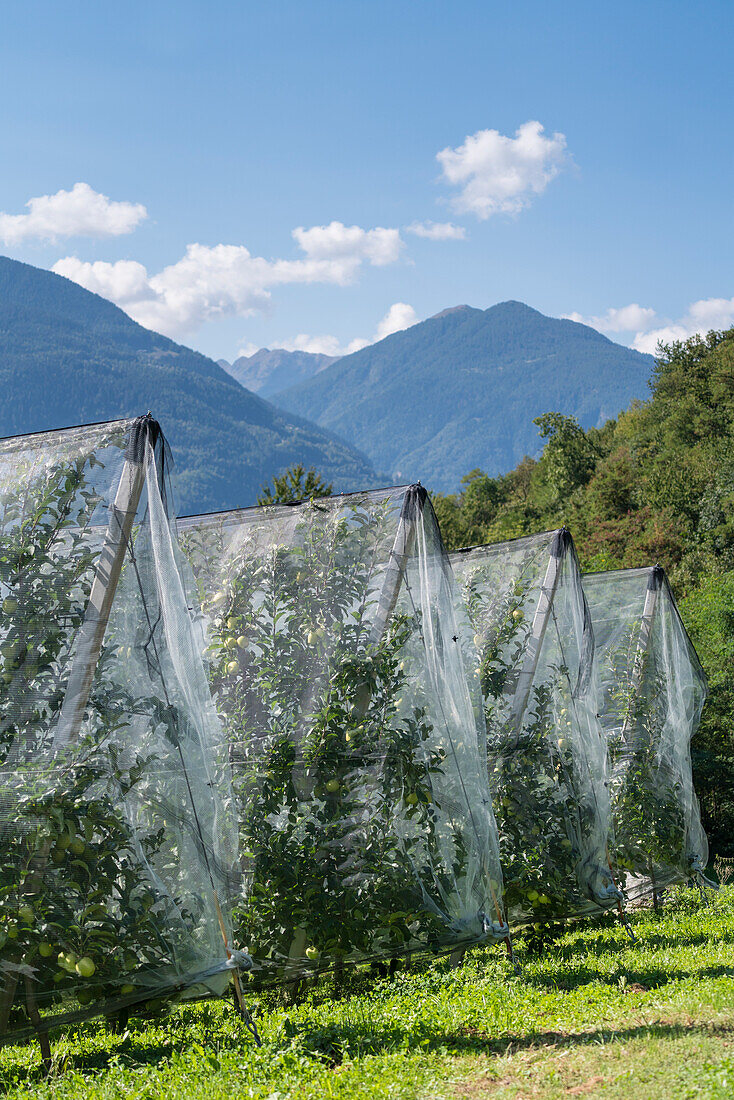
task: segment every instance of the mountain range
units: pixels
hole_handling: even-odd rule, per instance
[[[0,256],[0,435],[10,435],[142,414],[150,409],[160,421],[172,448],[178,475],[180,511],[197,512],[253,504],[260,489],[276,474],[295,462],[314,467],[339,489],[373,486],[378,481],[373,466],[361,453],[316,425],[283,411],[243,387],[211,359],[140,326],[110,302],[53,273]]]
[[[261,348],[251,356],[239,356],[231,364],[225,360],[218,360],[218,364],[242,385],[263,397],[268,397],[275,393],[307,380],[334,361],[335,357],[301,351],[288,351],[284,349]]]
[[[465,474],[478,466],[493,476],[513,468],[526,454],[537,455],[542,445],[532,419],[550,410],[576,416],[584,427],[597,426],[626,408],[633,398],[645,398],[654,358],[615,343],[588,326],[569,320],[550,318],[520,302],[508,301],[483,310],[462,304],[331,363],[306,380],[270,395],[278,406],[311,419],[361,450],[396,483],[421,480],[432,489],[454,491]]]
[[[478,466],[494,475],[512,469],[525,454],[538,454],[541,444],[532,418],[550,410],[576,415],[584,427],[600,424],[646,394],[653,359],[614,343],[587,325],[548,317],[520,302],[505,302],[482,311],[465,305],[450,309],[341,359],[268,348],[223,365],[138,325],[112,303],[53,273],[0,256],[0,434],[15,434],[154,411],[170,440],[179,476],[181,512],[205,511],[250,504],[273,476],[296,462],[315,469],[338,490],[365,488],[389,481],[421,481],[433,490],[454,491],[462,476]]]

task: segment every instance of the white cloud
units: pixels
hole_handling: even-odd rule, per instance
[[[273,346],[289,351],[302,351],[314,354],[323,354],[334,357],[340,357],[359,350],[368,345],[370,341],[364,339],[356,338],[345,345],[341,345],[337,337],[330,335],[319,335],[313,336],[305,334],[299,334],[293,339],[280,342]]]
[[[454,149],[448,147],[436,154],[446,181],[461,188],[451,202],[453,209],[459,213],[471,213],[484,220],[497,213],[515,214],[529,206],[534,196],[540,194],[559,173],[567,160],[565,136],[561,133],[545,136],[543,126],[537,121],[528,121],[518,128],[513,139],[492,129],[482,130],[465,138],[463,144]]]
[[[198,244],[189,245],[183,258],[156,274],[149,274],[144,266],[134,261],[87,263],[72,255],[61,259],[53,267],[54,271],[116,302],[141,324],[170,336],[179,337],[196,330],[204,322],[232,316],[246,316],[267,307],[273,289],[284,285],[322,283],[342,285],[353,281],[364,263],[381,266],[398,260],[402,245],[398,229],[367,229],[333,222],[327,226],[295,229],[293,235],[306,257],[293,260],[278,259],[270,260],[253,255],[244,246],[220,244],[212,247]]]
[[[668,343],[679,340],[684,340],[691,334],[683,325],[670,325],[649,331],[637,333],[631,345],[638,351],[656,356],[658,342]]]
[[[402,246],[399,230],[379,227],[367,230],[355,225],[347,226],[338,221],[333,221],[328,225],[309,228],[297,227],[291,234],[308,259],[316,262],[333,264],[335,272],[342,265],[344,273],[343,281],[349,281],[361,263],[367,262],[374,266],[382,266],[395,262],[399,257]]]
[[[658,317],[654,310],[634,303],[624,307],[608,309],[603,315],[586,317],[577,312],[563,315],[568,319],[584,323],[603,332],[624,333],[635,333],[630,345],[640,352],[656,355],[658,344],[685,340],[697,333],[703,335],[712,329],[721,330],[734,326],[734,297],[729,299],[721,298],[700,299],[691,303],[683,317],[673,321]]]
[[[633,332],[649,328],[658,319],[654,310],[632,303],[623,307],[611,307],[603,315],[585,317],[577,312],[564,315],[565,318],[588,325],[600,331],[617,333],[624,332]]]
[[[451,222],[441,223],[427,221],[425,222],[415,222],[406,227],[406,231],[418,237],[436,241],[453,240],[463,240],[467,237],[464,227],[455,225]]]
[[[90,291],[115,302],[123,307],[130,303],[135,303],[147,297],[153,297],[153,291],[149,288],[147,270],[143,265],[134,261],[120,261],[113,263],[99,261],[91,263],[81,261],[74,256],[61,259],[54,264],[52,270],[57,274],[64,276],[81,285]]]
[[[54,241],[60,238],[82,236],[99,238],[119,236],[131,232],[148,216],[145,206],[124,201],[112,201],[106,196],[93,190],[88,184],[79,181],[70,191],[60,190],[55,194],[33,197],[26,203],[29,213],[14,215],[0,212],[0,239],[6,245],[16,245],[31,239]]]
[[[410,327],[417,323],[419,319],[413,307],[403,302],[397,302],[392,305],[379,324],[377,330],[375,340],[379,341],[392,334]]]
[[[734,325],[734,297],[728,299],[714,298],[699,300],[693,303],[689,308],[687,320],[690,327],[695,327],[696,332],[706,332],[712,329],[721,330],[728,329]]]
[[[685,340],[697,334],[704,335],[711,330],[724,330],[734,326],[734,297],[729,299],[713,298],[694,301],[689,307],[686,314],[679,320],[655,329],[638,332],[634,338],[633,345],[637,350],[651,354],[656,354],[658,342],[667,343]]]
[[[273,348],[280,348],[290,351],[301,351],[338,357],[353,353],[394,333],[405,329],[417,323],[419,319],[413,307],[406,303],[398,302],[393,304],[379,323],[376,331],[371,339],[355,338],[343,346],[337,337],[330,335],[315,335],[299,334],[293,339],[281,341],[267,345]],[[256,349],[253,344],[248,344],[237,355],[252,355]]]

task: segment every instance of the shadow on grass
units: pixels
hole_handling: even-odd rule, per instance
[[[570,991],[595,982],[616,987],[621,973],[625,975],[628,985],[638,984],[650,989],[661,988],[668,984],[690,978],[694,976],[702,978],[734,977],[734,966],[719,965],[708,967],[693,967],[688,969],[652,966],[623,966],[621,963],[619,973],[605,975],[591,968],[581,965],[568,972],[560,979],[544,974],[524,975],[525,983],[545,990]]]
[[[523,1050],[558,1047],[573,1048],[636,1039],[673,1039],[688,1035],[734,1037],[734,1023],[660,1022],[630,1026],[600,1026],[586,1031],[531,1030],[523,1034],[505,1034],[494,1036],[472,1026],[451,1031],[427,1024],[373,1021],[365,1008],[355,1008],[354,1017],[334,1024],[293,1026],[270,1045],[273,1058],[286,1046],[296,1045],[300,1052],[327,1066],[338,1066],[344,1061],[366,1056],[376,1056],[414,1049],[452,1055],[499,1056]],[[176,1036],[170,1040],[149,1041],[144,1032],[122,1037],[112,1048],[74,1053],[65,1058],[57,1069],[84,1074],[103,1072],[114,1065],[133,1070],[156,1065],[175,1054],[185,1054],[187,1050],[247,1053],[252,1053],[251,1039],[245,1034],[222,1033],[215,1030],[207,1037]],[[43,1080],[41,1066],[12,1066],[0,1075],[0,1093],[22,1084],[31,1086]],[[726,974],[733,971],[720,967]]]
[[[659,930],[638,929],[633,927],[638,939],[634,943],[630,941],[621,929],[611,938],[607,927],[603,935],[594,931],[575,933],[571,944],[560,941],[555,949],[559,960],[570,962],[581,953],[591,956],[600,957],[608,955],[614,951],[638,951],[682,948],[707,945],[713,942],[729,944],[734,942],[734,930],[723,926],[717,930],[715,938],[705,931],[692,933],[685,929],[665,931]],[[554,951],[553,942],[549,944],[544,954]]]
[[[477,1029],[467,1028],[454,1033],[412,1027],[409,1033],[400,1027],[373,1030],[346,1025],[304,1031],[300,1034],[304,1050],[332,1065],[338,1065],[346,1058],[353,1061],[356,1057],[373,1056],[415,1048],[428,1052],[440,1052],[455,1056],[468,1055],[499,1056],[526,1049],[561,1047],[573,1048],[633,1039],[678,1038],[684,1035],[716,1035],[724,1037],[734,1036],[734,1025],[726,1024],[715,1025],[660,1022],[620,1028],[609,1026],[581,1032],[545,1031],[536,1030],[523,1034],[506,1034],[494,1037]]]

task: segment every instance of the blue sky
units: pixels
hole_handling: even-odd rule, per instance
[[[263,345],[339,351],[457,303],[486,307],[507,298],[520,299],[549,314],[584,317],[617,339],[648,350],[657,337],[734,324],[732,83],[730,58],[734,4],[726,2],[499,3],[359,0],[252,3],[26,3],[4,7],[0,60],[0,154],[0,252],[59,271],[116,300],[136,318],[218,358]]]

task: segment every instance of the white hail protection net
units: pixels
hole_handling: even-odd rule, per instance
[[[1,440],[0,453],[0,1041],[68,1019],[119,1009],[192,988],[223,989],[228,962],[214,893],[228,891],[235,841],[226,810],[228,770],[221,728],[213,708],[179,570],[168,505],[168,453],[156,421],[146,418]]]
[[[214,700],[227,730],[240,833],[241,882],[233,898],[235,938],[253,956],[255,979],[265,983],[324,968],[503,937],[502,885],[495,828],[483,755],[481,714],[474,713],[460,650],[463,612],[430,504],[422,488],[415,486],[183,519],[178,530],[198,585]]]
[[[663,569],[653,568],[584,575],[583,582],[592,616],[596,645],[598,708],[609,745],[614,838],[612,856],[618,867],[638,877],[629,882],[635,894],[704,872],[709,850],[693,785],[689,743],[698,726],[707,690],[705,676],[683,625]]]
[[[605,746],[596,717],[593,687],[593,637],[571,535],[564,530],[451,554],[451,562],[474,628],[472,652],[468,655],[485,704],[489,777],[499,832],[509,922],[541,921],[590,913],[616,903],[619,897],[609,868],[606,846],[610,815]]]

